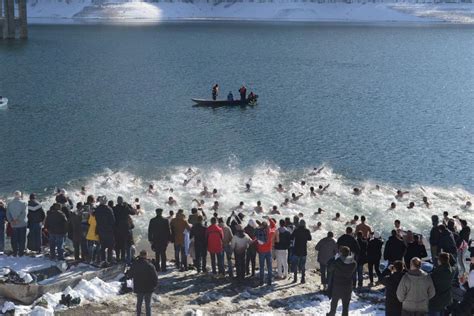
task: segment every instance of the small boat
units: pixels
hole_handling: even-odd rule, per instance
[[[0,109],[5,108],[7,108],[8,103],[8,99],[4,97],[0,97]]]
[[[254,99],[238,100],[218,100],[198,99],[194,99],[196,98],[190,99],[197,104],[194,106],[210,107],[232,106],[239,106],[256,105],[257,101],[257,100],[256,96]]]

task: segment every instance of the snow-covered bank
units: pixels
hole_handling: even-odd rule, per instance
[[[244,20],[267,21],[324,21],[347,22],[448,22],[469,24],[474,23],[474,4],[453,4],[367,3],[363,2],[353,3],[325,3],[290,1],[264,2],[236,1],[214,2],[201,1],[183,2],[179,1],[171,2],[141,2],[103,1],[99,3],[92,0],[71,0],[63,2],[56,0],[38,0],[29,2],[28,13],[31,23],[60,23],[61,19],[91,20],[138,21],[212,20]]]

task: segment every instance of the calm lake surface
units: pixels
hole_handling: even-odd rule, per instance
[[[299,170],[325,164],[339,174],[352,179],[366,179],[402,185],[463,186],[472,192],[474,188],[474,27],[449,25],[373,26],[357,25],[202,22],[123,26],[111,25],[75,25],[31,26],[29,41],[0,42],[0,94],[10,98],[9,109],[0,111],[0,194],[11,193],[14,189],[38,190],[101,172],[106,168],[127,170],[139,175],[149,175],[171,167],[190,166],[226,168],[229,164],[243,169],[266,163],[288,170]],[[231,89],[235,96],[240,85],[245,84],[261,97],[256,107],[207,109],[192,107],[191,97],[210,97],[210,86],[218,82],[223,99]]]

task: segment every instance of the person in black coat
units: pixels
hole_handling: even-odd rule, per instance
[[[400,260],[398,260],[393,263],[394,264],[389,266],[385,273],[388,274],[381,279],[381,283],[385,286],[385,309],[386,307],[385,316],[400,316],[402,312],[402,303],[398,299],[396,294],[398,286],[405,272],[404,269],[404,263]]]
[[[350,255],[350,249],[345,246],[341,246],[339,251],[341,255],[336,259],[332,259],[328,264],[328,269],[330,281],[329,292],[331,299],[331,308],[327,316],[335,316],[336,311],[339,300],[342,300],[342,316],[349,316],[349,305],[353,288],[352,283],[353,276],[356,270],[357,264]]]
[[[409,266],[412,258],[417,257],[421,259],[427,257],[427,252],[425,247],[421,241],[419,235],[414,235],[414,238],[412,242],[408,243],[406,251],[404,258],[406,267],[407,266]]]
[[[353,231],[352,227],[347,227],[346,230],[346,234],[340,236],[338,240],[337,239],[337,244],[339,247],[344,246],[348,247],[350,250],[352,254],[354,260],[356,261],[358,256],[360,252],[360,247],[356,239],[353,235]],[[356,269],[354,272],[353,279],[353,284],[355,284],[357,279]]]
[[[357,240],[360,250],[359,254],[357,257],[357,285],[359,288],[363,286],[363,268],[364,266],[367,262],[367,253],[368,241],[363,238],[363,234],[362,231],[358,231],[357,234]],[[355,286],[355,282],[353,282],[353,286]]]
[[[440,233],[438,227],[439,222],[439,218],[436,214],[431,217],[432,221],[432,227],[430,231],[430,235],[429,239],[431,255],[431,259],[434,266],[437,266],[438,262],[437,257],[439,252],[440,252],[438,248],[439,243]]]
[[[133,238],[132,231],[133,227],[132,226],[131,215],[136,215],[136,210],[132,206],[122,200],[124,199],[120,196],[117,199],[117,204],[113,207],[113,211],[115,219],[115,246],[117,261],[125,261],[128,265],[131,261],[131,249]]]
[[[294,240],[294,245],[293,254],[296,259],[293,266],[294,278],[294,283],[298,282],[297,281],[297,272],[299,269],[302,274],[301,283],[305,284],[305,270],[307,251],[307,242],[313,239],[312,238],[310,231],[306,228],[306,224],[304,220],[300,220],[297,227],[290,236],[291,240]]]
[[[447,229],[445,225],[442,224],[438,226],[439,233],[438,252],[446,252],[450,254],[455,258],[457,258],[457,252],[455,240],[452,233]]]
[[[166,250],[169,242],[171,238],[171,234],[169,221],[162,216],[163,210],[159,208],[155,210],[157,216],[153,218],[150,221],[148,229],[148,239],[151,244],[151,247],[155,253],[156,257],[156,263],[155,261],[156,270],[159,271],[166,272]]]
[[[128,277],[133,279],[133,285],[134,291],[137,295],[137,315],[141,315],[141,312],[143,300],[145,300],[145,307],[147,316],[151,316],[151,297],[158,284],[158,277],[155,268],[147,259],[147,253],[145,250],[141,250],[139,257],[132,263],[130,270],[126,273]]]
[[[47,214],[45,222],[45,227],[47,230],[49,235],[50,257],[51,259],[55,259],[57,254],[58,260],[64,260],[64,251],[63,246],[68,230],[67,219],[65,215],[61,210],[60,204],[54,203],[51,207]]]
[[[113,253],[115,241],[114,239],[115,227],[115,218],[112,210],[107,204],[107,200],[106,195],[98,198],[100,205],[96,209],[94,214],[96,219],[97,225],[97,232],[99,236],[100,245],[101,247],[100,252],[101,256],[101,260],[106,263],[111,263],[113,258]],[[107,257],[106,254],[106,249],[107,251]]]
[[[406,246],[404,242],[398,238],[396,230],[392,230],[391,235],[387,241],[385,245],[384,254],[384,260],[387,260],[389,264],[393,264],[394,262],[398,260],[402,260],[404,256],[406,250]]]
[[[354,237],[353,235],[353,231],[352,227],[347,227],[346,230],[346,234],[340,236],[338,240],[337,239],[337,244],[339,247],[344,246],[348,247],[355,258],[359,255],[360,251],[360,247],[357,241]]]
[[[203,224],[203,216],[198,215],[195,224],[193,224],[190,232],[190,239],[194,238],[194,242],[195,256],[194,265],[196,268],[198,273],[202,272],[207,272],[206,264],[207,252],[207,247],[206,228]]]
[[[380,263],[382,255],[382,250],[383,242],[381,238],[380,239],[380,234],[376,232],[373,236],[373,238],[369,240],[367,248],[368,269],[369,275],[370,284],[373,285],[374,281],[374,274],[373,276],[374,269],[376,274],[379,281],[381,280]]]
[[[42,225],[44,221],[46,216],[41,204],[37,201],[35,193],[32,193],[28,202],[28,212],[27,216],[28,220],[28,226],[29,232],[27,238],[27,248],[38,253],[41,253],[42,237],[41,239],[42,231]]]

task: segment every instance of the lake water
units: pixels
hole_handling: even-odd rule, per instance
[[[440,200],[440,209],[456,207],[471,197],[474,186],[474,62],[474,27],[450,25],[353,25],[202,22],[123,26],[115,25],[73,25],[31,26],[29,41],[0,42],[0,93],[10,99],[10,109],[0,111],[0,195],[10,195],[14,189],[47,192],[56,186],[64,186],[73,191],[85,183],[95,192],[103,190],[103,178],[119,176],[120,192],[130,195],[139,194],[150,181],[160,187],[177,186],[183,179],[182,171],[189,166],[200,169],[203,180],[235,193],[230,186],[239,186],[250,176],[261,188],[283,182],[289,186],[307,176],[307,169],[326,164],[323,181],[341,184],[340,191],[376,183],[388,188],[382,203],[389,203],[393,188],[401,187],[416,190],[420,184],[424,189],[417,194]],[[231,89],[236,96],[239,86],[245,84],[261,97],[256,107],[207,109],[192,107],[191,97],[210,97],[210,88],[216,81],[220,85],[222,99]],[[354,210],[352,200],[339,192],[341,208],[347,207],[347,217]],[[380,201],[358,205],[357,209],[381,209]],[[268,197],[268,205],[277,202],[267,191],[255,195]],[[238,202],[241,197],[228,197],[230,204]]]

